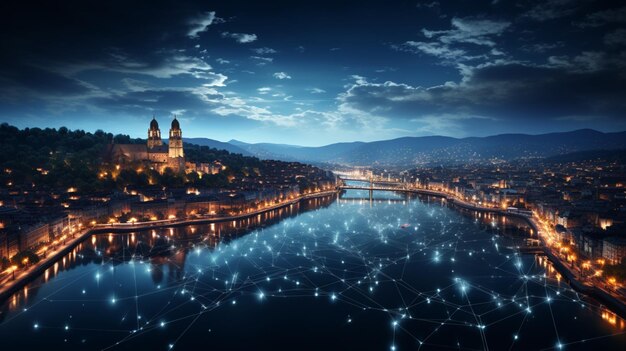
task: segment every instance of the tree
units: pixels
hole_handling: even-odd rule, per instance
[[[604,268],[604,272],[605,276],[610,277],[614,277],[619,280],[622,281],[626,281],[626,257],[624,257],[621,262],[620,264],[614,265],[606,265]]]
[[[38,262],[40,260],[38,255],[33,252],[29,250],[19,252],[11,258],[11,263],[20,267],[23,267],[30,264],[34,264]]]

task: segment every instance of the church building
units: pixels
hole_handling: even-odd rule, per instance
[[[152,166],[160,172],[164,172],[165,168],[170,168],[176,172],[181,172],[185,170],[185,160],[183,147],[182,132],[179,122],[175,115],[169,132],[169,141],[167,145],[163,143],[158,123],[154,117],[150,123],[148,131],[148,139],[147,144],[113,144],[110,150],[111,159],[117,163],[122,163],[132,161],[150,162]]]

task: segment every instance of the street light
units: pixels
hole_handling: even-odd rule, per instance
[[[15,271],[16,271],[18,267],[17,265],[13,265],[12,267],[11,265],[12,276],[12,280],[15,280]]]

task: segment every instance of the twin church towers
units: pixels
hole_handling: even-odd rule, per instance
[[[151,167],[162,173],[168,168],[175,172],[180,172],[185,171],[186,167],[183,146],[182,132],[179,122],[175,116],[171,123],[171,127],[169,133],[169,140],[167,146],[163,143],[158,123],[154,117],[150,123],[147,144],[111,144],[108,153],[111,160],[118,164],[133,162],[149,162]]]
[[[180,129],[180,125],[175,115],[169,132],[168,155],[171,158],[175,158],[179,157],[184,158],[182,135],[182,130]],[[148,151],[153,150],[160,149],[164,146],[161,138],[161,134],[158,123],[154,117],[150,123],[150,127],[148,131],[148,139],[147,143]]]

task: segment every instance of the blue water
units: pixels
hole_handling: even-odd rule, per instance
[[[371,203],[367,191],[349,191],[339,199],[314,200],[247,220],[220,224],[161,229],[135,233],[94,235],[26,288],[6,302],[0,314],[0,338],[3,350],[57,349],[112,350],[214,349],[275,350],[366,349],[370,350],[459,349],[625,349],[624,322],[561,282],[543,257],[517,254],[507,247],[526,234],[523,223],[452,209],[435,198],[408,198],[398,194],[376,192]]]

